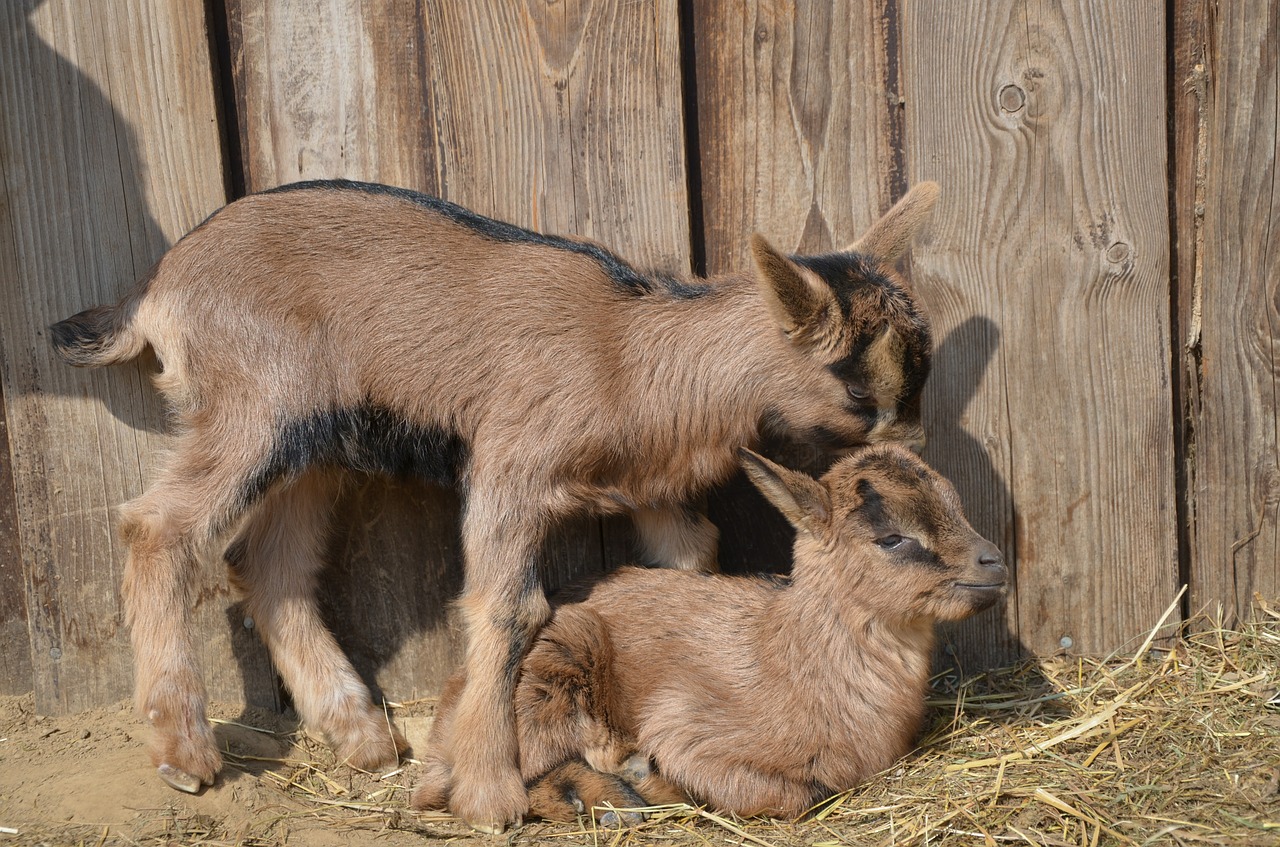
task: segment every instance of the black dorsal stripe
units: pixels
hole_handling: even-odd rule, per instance
[[[644,273],[637,270],[621,258],[599,245],[554,235],[548,235],[484,216],[449,201],[408,189],[380,184],[341,179],[297,182],[268,189],[264,194],[304,190],[350,190],[391,197],[428,209],[497,243],[528,244],[562,250],[586,257],[598,263],[606,275],[621,287],[634,294],[664,293],[675,299],[688,299],[704,295],[710,290],[708,286],[685,282],[669,275],[655,272]]]

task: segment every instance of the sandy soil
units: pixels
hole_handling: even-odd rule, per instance
[[[202,844],[255,845],[295,844],[320,846],[353,844],[418,845],[444,839],[457,843],[503,843],[506,839],[485,838],[443,816],[409,814],[406,808],[407,789],[411,786],[412,767],[382,780],[338,765],[325,747],[298,730],[296,723],[272,712],[211,706],[215,724],[220,743],[230,754],[220,782],[196,796],[178,793],[156,779],[145,750],[149,730],[127,703],[67,716],[45,717],[34,713],[32,696],[0,697],[0,845]],[[397,718],[411,742],[422,743],[431,718],[411,715]],[[523,827],[513,843],[538,840],[543,824]]]

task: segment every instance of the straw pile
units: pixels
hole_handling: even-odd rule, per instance
[[[502,838],[482,837],[444,815],[415,815],[405,808],[414,768],[387,777],[354,774],[336,763],[326,748],[301,736],[294,755],[263,770],[230,756],[229,765],[251,771],[283,795],[269,826],[227,828],[215,821],[174,820],[151,838],[130,838],[130,843],[229,844],[244,847],[313,843],[317,825],[341,832],[344,842],[394,845],[431,843],[655,845],[977,845],[1280,845],[1280,612],[1259,600],[1255,620],[1233,632],[1202,618],[1183,625],[1176,640],[1158,625],[1129,655],[1100,660],[1062,657],[1036,660],[969,679],[936,678],[932,724],[917,751],[877,779],[831,800],[800,821],[738,820],[683,806],[655,808],[646,824],[624,831],[596,830],[589,821],[577,825],[532,823]]]

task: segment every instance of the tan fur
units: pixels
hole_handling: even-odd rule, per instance
[[[923,182],[915,185],[907,195],[846,250],[853,252],[859,252],[874,255],[889,263],[895,262],[909,247],[912,234],[916,232],[930,216],[941,192],[940,186],[933,182]]]
[[[228,206],[175,245],[124,303],[88,310],[53,327],[57,349],[72,364],[98,365],[127,360],[150,345],[162,367],[155,381],[175,412],[177,444],[146,492],[124,508],[121,530],[130,547],[124,590],[137,665],[137,703],[157,729],[153,756],[165,779],[187,791],[212,782],[221,764],[204,716],[204,692],[187,622],[189,576],[202,549],[247,519],[232,554],[236,578],[305,720],[360,768],[392,764],[401,745],[318,617],[314,596],[334,465],[344,465],[352,441],[403,438],[380,462],[401,459],[432,439],[402,434],[448,434],[467,447],[456,471],[467,498],[462,530],[466,575],[461,607],[468,635],[468,686],[459,692],[456,733],[465,752],[452,766],[453,808],[465,819],[490,830],[520,819],[526,808],[511,700],[516,664],[550,611],[536,579],[536,556],[549,527],[571,513],[638,510],[641,540],[653,559],[682,567],[714,569],[715,529],[683,505],[734,470],[736,448],[756,442],[763,421],[801,436],[820,431],[837,452],[874,439],[919,437],[918,396],[884,398],[871,423],[850,411],[846,385],[827,366],[888,325],[927,341],[927,324],[893,268],[866,258],[888,283],[853,305],[848,321],[828,307],[791,326],[800,336],[827,339],[819,352],[787,338],[765,303],[781,285],[769,268],[709,280],[706,294],[693,298],[659,280],[646,293],[626,289],[601,258],[529,237],[500,237],[387,190],[327,185],[249,196]],[[928,369],[926,342],[908,359],[877,356],[872,382]],[[354,424],[338,415],[355,409],[382,415]]]
[[[564,762],[583,762],[632,786],[649,803],[670,802],[674,795],[737,814],[798,815],[815,803],[884,769],[908,751],[919,729],[932,658],[934,621],[956,621],[990,605],[1004,594],[1007,572],[997,549],[972,531],[951,485],[904,449],[889,445],[866,448],[840,462],[819,482],[750,454],[744,462],[750,477],[798,529],[791,585],[761,579],[627,568],[607,577],[557,609],[524,663],[516,696],[522,770],[535,787],[552,774],[559,791],[582,769],[558,770]],[[444,702],[431,745],[433,769],[413,801],[424,808],[448,800],[448,763],[459,740],[452,733],[452,702]],[[532,811],[550,818],[564,814],[552,791]],[[915,540],[885,550],[896,534]],[[616,805],[622,800],[616,791],[605,798]]]

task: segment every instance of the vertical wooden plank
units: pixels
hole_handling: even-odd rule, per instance
[[[799,4],[752,2],[742,8],[724,4],[694,4],[692,24],[696,56],[700,153],[708,274],[750,267],[747,239],[755,230],[766,234],[780,248],[796,252],[818,252],[846,246],[902,191],[895,168],[899,104],[891,85],[896,72],[896,24],[892,0],[873,3]]]
[[[435,0],[426,0],[423,13],[425,59],[438,122],[437,159],[442,193],[481,212],[546,231],[574,234],[602,242],[641,267],[688,268],[688,227],[679,74],[678,18],[675,0],[572,0],[555,4],[486,2],[469,6]]]
[[[485,214],[541,230],[595,238],[642,266],[687,267],[689,253],[679,89],[675,2],[568,1],[556,4],[423,2],[417,5],[227,0],[247,186],[251,191],[303,178],[344,177],[396,184],[442,196]],[[443,607],[460,583],[456,498],[452,493],[413,484],[360,481],[341,505],[325,599],[340,640],[367,677],[395,699],[435,691],[461,655],[457,630],[449,626]],[[547,548],[548,581],[554,583],[619,555],[618,526],[585,521],[566,529]]]
[[[1280,2],[1188,5],[1182,37],[1192,58],[1185,76],[1187,90],[1196,97],[1194,113],[1185,115],[1185,132],[1195,132],[1195,143],[1185,142],[1178,150],[1189,158],[1180,163],[1194,181],[1192,235],[1179,243],[1195,247],[1194,259],[1181,278],[1181,294],[1187,305],[1183,342],[1184,370],[1189,376],[1190,441],[1189,498],[1195,527],[1191,565],[1191,610],[1223,611],[1228,624],[1248,616],[1255,591],[1267,599],[1280,596],[1280,296],[1280,223],[1277,219],[1277,128],[1280,123]]]
[[[125,697],[132,686],[129,650],[118,592],[124,551],[114,533],[117,504],[139,493],[157,449],[165,446],[161,410],[140,366],[80,372],[55,361],[44,328],[87,306],[118,299],[172,241],[225,201],[202,8],[182,1],[119,3],[89,7],[63,0],[3,4],[0,27],[0,161],[6,214],[0,222],[0,327],[4,348],[4,388],[38,707],[44,710],[78,709]],[[244,635],[219,568],[199,582],[195,618],[215,697],[239,699],[244,688],[273,691],[261,654]]]
[[[0,694],[15,695],[33,691],[34,682],[28,631],[28,621],[21,555],[17,534],[17,517],[9,445],[9,436],[3,401],[3,381],[0,379]],[[4,231],[6,212],[0,208],[0,232]]]
[[[946,190],[927,242],[914,253],[915,279],[933,312],[940,338],[962,333],[947,353],[960,380],[975,380],[975,392],[952,431],[932,420],[930,456],[952,478],[982,482],[982,460],[1009,486],[1011,512],[980,512],[980,522],[992,522],[1016,569],[1017,590],[1008,608],[1009,625],[1034,652],[1074,651],[1104,653],[1149,629],[1176,593],[1177,570],[1171,422],[1164,27],[1163,4],[1008,0],[985,4],[904,3],[904,65],[909,175],[941,182]]]
[[[487,2],[466,5],[440,0],[424,0],[422,16],[424,67],[438,128],[435,157],[441,194],[485,214],[546,232],[577,235],[601,242],[638,266],[673,271],[690,267],[690,242],[679,66],[679,20],[676,0],[569,0],[556,4]],[[544,582],[553,587],[629,557],[629,526],[621,520],[583,521],[566,528],[552,539],[545,550]]]
[[[801,4],[766,2],[689,4],[696,61],[697,119],[707,273],[714,274],[749,268],[748,238],[756,230],[766,235],[778,248],[791,252],[821,252],[849,244],[902,190],[897,147],[901,120],[895,85],[897,70],[896,1],[879,0],[870,4],[848,2]],[[709,513],[721,529],[720,561],[726,570],[757,570],[788,565],[793,534],[786,522],[740,475],[709,496]]]

